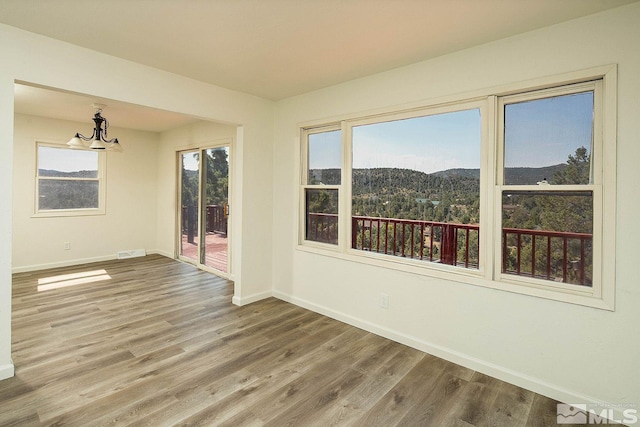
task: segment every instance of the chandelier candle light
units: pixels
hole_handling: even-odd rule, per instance
[[[107,139],[107,131],[109,124],[108,120],[101,115],[103,108],[107,106],[103,104],[93,104],[93,107],[96,111],[93,119],[95,126],[92,136],[86,137],[78,132],[67,144],[70,148],[77,149],[85,149],[87,148],[99,150],[118,151],[124,151],[119,143],[117,138]],[[90,145],[87,141],[91,141]]]

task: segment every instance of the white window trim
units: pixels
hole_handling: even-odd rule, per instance
[[[613,311],[615,307],[616,189],[617,89],[617,65],[614,64],[480,90],[470,93],[407,105],[380,109],[366,113],[338,117],[322,122],[300,123],[301,128],[299,175],[307,174],[305,135],[309,132],[326,130],[340,122],[343,140],[342,184],[339,193],[339,244],[332,245],[304,240],[304,190],[298,191],[297,250],[399,271],[553,300]],[[437,111],[441,108],[449,111],[464,110],[456,107],[473,103],[483,101],[482,120],[482,142],[480,198],[480,238],[481,243],[479,270],[474,270],[423,262],[351,249],[348,245],[351,225],[351,187],[349,174],[351,170],[351,124],[385,116],[383,121],[397,115],[414,114],[416,110]],[[501,220],[497,205],[501,199],[498,177],[499,151],[497,146],[499,137],[497,106],[500,97],[588,82],[595,80],[601,80],[601,102],[594,103],[600,105],[602,120],[594,120],[594,133],[602,134],[602,142],[594,145],[592,157],[602,171],[600,175],[601,184],[594,186],[594,235],[599,228],[599,243],[596,248],[594,236],[593,270],[594,281],[599,280],[598,289],[578,289],[574,286],[540,283],[522,276],[505,275],[501,274]]]
[[[39,167],[39,162],[38,147],[42,146],[60,149],[69,149],[65,144],[40,140],[35,143],[35,166],[34,171],[35,175],[34,185],[35,189],[34,208],[34,214],[30,217],[35,218],[62,217],[106,215],[106,153],[103,151],[98,151],[98,174],[96,179],[85,179],[91,181],[98,180],[98,208],[60,209],[39,209],[39,182],[41,178],[38,173]],[[55,178],[60,179],[79,180],[76,178]]]
[[[343,150],[345,145],[344,132],[340,123],[334,123],[326,125],[301,129],[301,141],[305,142],[301,144],[300,161],[300,177],[299,204],[298,227],[299,233],[295,233],[298,237],[297,244],[322,250],[334,251],[337,250],[343,251],[346,243],[343,226],[338,222],[338,244],[336,245],[306,239],[306,217],[305,194],[307,189],[326,190],[337,190],[338,194],[338,219],[342,215],[344,196],[343,197],[345,179],[344,160],[344,150],[342,155],[341,174],[341,183],[329,185],[308,183],[308,139],[309,135],[342,130],[342,144]]]
[[[370,117],[345,121],[343,135],[343,144],[346,148],[344,156],[343,174],[347,177],[345,182],[351,182],[352,160],[352,153],[351,144],[353,127],[371,124],[457,112],[473,110],[479,110],[481,115],[481,167],[487,146],[482,142],[485,132],[485,121],[483,117],[486,112],[486,101],[471,100],[410,110],[411,111],[395,112],[387,115]],[[426,263],[422,261],[408,258],[396,257],[384,254],[353,249],[348,245],[352,230],[352,221],[348,220],[344,227],[346,253],[358,257],[369,258],[374,261],[383,261],[390,258],[393,262],[408,266],[414,266],[418,268],[427,268],[437,270],[457,272],[461,270],[466,275],[473,277],[485,277],[485,272],[484,264],[485,256],[483,249],[479,251],[479,269],[462,269],[458,267],[435,263]],[[483,188],[486,177],[486,168],[480,167],[480,223],[479,238],[481,242],[488,238],[487,234],[486,225],[483,221]],[[345,197],[343,202],[345,218],[351,218],[352,212],[352,186],[347,184],[344,188]]]
[[[181,165],[181,156],[183,153],[198,152],[200,157],[205,150],[226,147],[229,149],[228,156],[229,167],[228,178],[228,203],[227,226],[230,233],[233,228],[235,210],[233,206],[232,194],[234,194],[234,188],[235,182],[234,175],[235,171],[234,162],[232,157],[235,153],[235,138],[230,137],[212,140],[201,144],[178,147],[175,150],[175,179],[175,209],[174,213],[175,223],[175,228],[174,257],[181,260],[197,266],[200,269],[230,280],[235,280],[233,268],[233,260],[234,252],[232,249],[234,245],[233,239],[228,239],[227,244],[227,253],[228,259],[227,264],[228,272],[223,272],[207,266],[182,255],[180,246],[181,224],[181,205],[180,201],[182,196],[181,191],[182,190],[180,173]],[[203,182],[201,174],[204,173],[201,167],[199,159],[199,171],[198,194],[201,195]],[[203,214],[202,209],[198,209],[198,224],[203,224]]]
[[[552,191],[587,191],[593,194],[593,266],[593,282],[591,287],[582,287],[561,283],[556,283],[524,276],[502,273],[502,249],[500,244],[494,245],[494,267],[495,275],[497,283],[505,283],[505,287],[524,287],[523,293],[535,293],[541,296],[547,296],[554,299],[572,302],[585,298],[588,300],[603,301],[603,280],[601,267],[604,261],[602,252],[603,234],[602,226],[606,220],[603,214],[602,195],[604,190],[602,185],[604,172],[602,164],[603,144],[603,137],[600,125],[603,121],[602,100],[602,79],[514,95],[509,95],[498,99],[498,107],[496,111],[503,111],[504,106],[510,103],[541,99],[545,97],[558,96],[593,91],[594,95],[593,145],[591,154],[594,183],[580,185],[553,185],[546,189]],[[497,181],[495,186],[494,223],[499,231],[502,227],[502,192],[507,190],[516,191],[535,191],[535,185],[504,185],[504,135],[502,131],[504,115],[499,116],[495,151],[497,155],[496,169]],[[496,234],[495,239],[501,240]]]

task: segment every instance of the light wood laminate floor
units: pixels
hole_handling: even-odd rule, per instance
[[[13,275],[12,355],[17,376],[0,382],[0,426],[62,425],[79,426],[249,425],[290,426],[540,426],[555,425],[558,402],[274,298],[241,307],[231,305],[233,284],[190,266],[158,255],[141,258],[100,263]]]

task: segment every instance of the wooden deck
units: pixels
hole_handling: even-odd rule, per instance
[[[205,253],[205,265],[225,273],[227,272],[228,248],[228,236],[215,233],[207,233],[205,239],[206,244]],[[189,243],[186,234],[182,234],[182,255],[193,260],[198,261],[198,248],[196,243]]]
[[[231,305],[232,283],[183,263],[155,255],[145,257],[13,275],[12,357],[16,367],[16,377],[0,382],[0,426],[66,425],[71,426],[167,426],[171,425],[266,426],[543,426],[556,425],[556,405],[555,401],[296,306],[271,298],[243,307]]]

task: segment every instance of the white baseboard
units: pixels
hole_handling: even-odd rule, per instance
[[[257,301],[271,297],[273,295],[271,291],[266,291],[259,293],[255,294],[245,297],[239,297],[234,295],[232,299],[232,303],[239,306],[250,304]]]
[[[14,376],[15,374],[15,369],[13,364],[11,361],[11,363],[0,365],[0,380],[2,380],[10,378]]]
[[[332,318],[430,354],[520,387],[565,403],[606,403],[601,400],[543,381],[537,378],[490,363],[451,349],[421,340],[352,316],[316,304],[278,291],[272,291],[274,297]],[[619,420],[623,419],[621,410],[614,409],[614,417]]]
[[[150,250],[146,252],[148,255],[155,254],[161,255],[166,257],[168,258],[175,259],[175,258],[174,254],[166,251],[160,250]]]
[[[14,267],[12,269],[12,273],[19,273],[35,271],[53,268],[72,266],[95,262],[114,260],[118,259],[117,252],[116,254],[96,257],[79,259],[48,263]],[[174,254],[159,250],[151,250],[146,252],[148,254],[157,254],[174,259]]]
[[[111,255],[88,258],[79,259],[48,263],[23,266],[15,267],[12,268],[12,273],[18,273],[35,271],[53,268],[64,267],[83,264],[96,262],[107,261],[116,259],[116,254]]]

